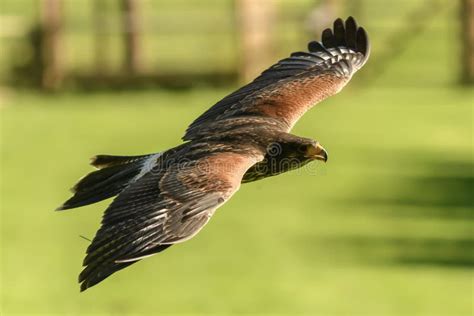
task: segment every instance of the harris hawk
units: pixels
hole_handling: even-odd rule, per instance
[[[320,101],[339,92],[349,81],[354,73],[362,67],[368,59],[370,50],[367,34],[362,27],[358,27],[354,18],[350,17],[344,21],[338,18],[331,29],[323,30],[321,42],[313,41],[308,44],[308,51],[294,53],[270,67],[253,81],[222,99],[195,120],[187,129],[181,145],[159,153],[137,156],[122,156],[98,155],[92,158],[91,164],[98,169],[83,177],[72,189],[73,196],[57,209],[70,209],[98,202],[111,197],[117,196],[105,211],[100,228],[89,246],[83,263],[84,268],[79,277],[82,291],[100,282],[114,273],[140,260],[160,252],[173,245],[190,239],[200,231],[217,209],[232,197],[242,183],[254,181],[294,169],[315,160],[327,161],[327,153],[317,141],[288,134],[293,126],[304,113]]]

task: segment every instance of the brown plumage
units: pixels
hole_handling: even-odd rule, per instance
[[[174,244],[188,240],[200,231],[217,209],[225,203],[239,189],[240,184],[276,175],[299,167],[314,160],[327,160],[326,152],[317,141],[288,134],[292,127],[301,116],[316,103],[338,92],[367,60],[369,53],[368,40],[365,31],[357,26],[353,18],[348,18],[344,23],[340,18],[334,22],[334,30],[326,29],[322,35],[322,43],[314,42],[309,43],[309,52],[298,52],[272,66],[252,82],[221,100],[198,118],[189,126],[184,137],[185,143],[161,153],[138,156],[121,156],[99,155],[92,159],[91,164],[99,169],[85,176],[72,188],[74,195],[57,210],[64,210],[94,203],[118,195],[105,211],[101,226],[89,247],[84,262],[85,267],[78,278],[83,291],[116,272],[144,258],[157,253]]]

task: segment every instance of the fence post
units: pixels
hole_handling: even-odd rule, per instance
[[[42,51],[43,65],[44,65],[41,77],[41,84],[44,89],[51,90],[55,90],[59,88],[64,77],[61,57],[62,55],[62,14],[62,0],[43,0],[41,10],[42,40]]]
[[[98,76],[103,76],[107,72],[108,68],[108,50],[109,44],[108,39],[108,24],[106,19],[107,5],[107,0],[94,0],[93,7],[93,13],[92,13],[94,29],[94,45],[95,71]]]
[[[140,22],[139,9],[139,0],[122,0],[123,23],[124,31],[125,57],[125,69],[128,73],[133,74],[139,73],[142,68],[142,58],[139,33],[140,29],[139,20]]]
[[[235,0],[237,19],[237,27],[240,57],[239,75],[241,82],[247,82],[253,79],[267,67],[271,61],[273,56],[273,38],[272,33],[274,29],[276,11],[275,2],[272,0]]]
[[[462,82],[465,83],[470,84],[474,83],[474,0],[462,0],[460,12],[462,23],[462,38],[461,42],[463,46],[462,63]]]

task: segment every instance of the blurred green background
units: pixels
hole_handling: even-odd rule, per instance
[[[473,311],[473,173],[472,150],[473,88],[458,83],[462,71],[459,1],[358,1],[357,7],[350,1],[343,2],[337,13],[355,16],[366,28],[373,43],[371,60],[346,89],[306,114],[292,133],[319,140],[331,154],[328,164],[314,163],[307,168],[246,185],[215,216],[197,237],[122,271],[81,295],[76,280],[88,242],[78,236],[93,237],[108,201],[80,209],[56,213],[52,211],[69,196],[68,188],[81,176],[90,171],[87,158],[99,153],[132,155],[160,151],[179,144],[185,128],[195,117],[237,87],[237,82],[220,85],[199,80],[186,87],[169,89],[164,82],[137,87],[83,88],[73,75],[94,73],[92,30],[88,21],[94,1],[64,0],[65,45],[64,62],[68,75],[62,88],[52,93],[14,84],[12,69],[28,60],[27,30],[19,36],[4,30],[0,60],[1,168],[1,314],[5,315],[62,314],[121,315],[471,315]],[[238,56],[233,1],[142,0],[144,15],[143,51],[147,70],[186,76],[202,72],[238,73]],[[277,1],[274,61],[304,47],[313,37],[308,30],[306,17],[320,2],[307,0]],[[5,26],[31,27],[38,18],[39,1],[1,0],[1,14]],[[110,73],[120,72],[121,50],[119,32],[110,37]],[[117,14],[113,1],[109,1],[111,17]]]

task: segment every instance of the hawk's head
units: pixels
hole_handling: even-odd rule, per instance
[[[284,138],[272,143],[267,146],[267,157],[272,157],[281,160],[285,159],[298,161],[304,163],[306,163],[315,160],[320,160],[326,162],[328,158],[328,155],[325,149],[321,146],[319,142],[311,139],[299,137],[293,135],[287,134]]]

